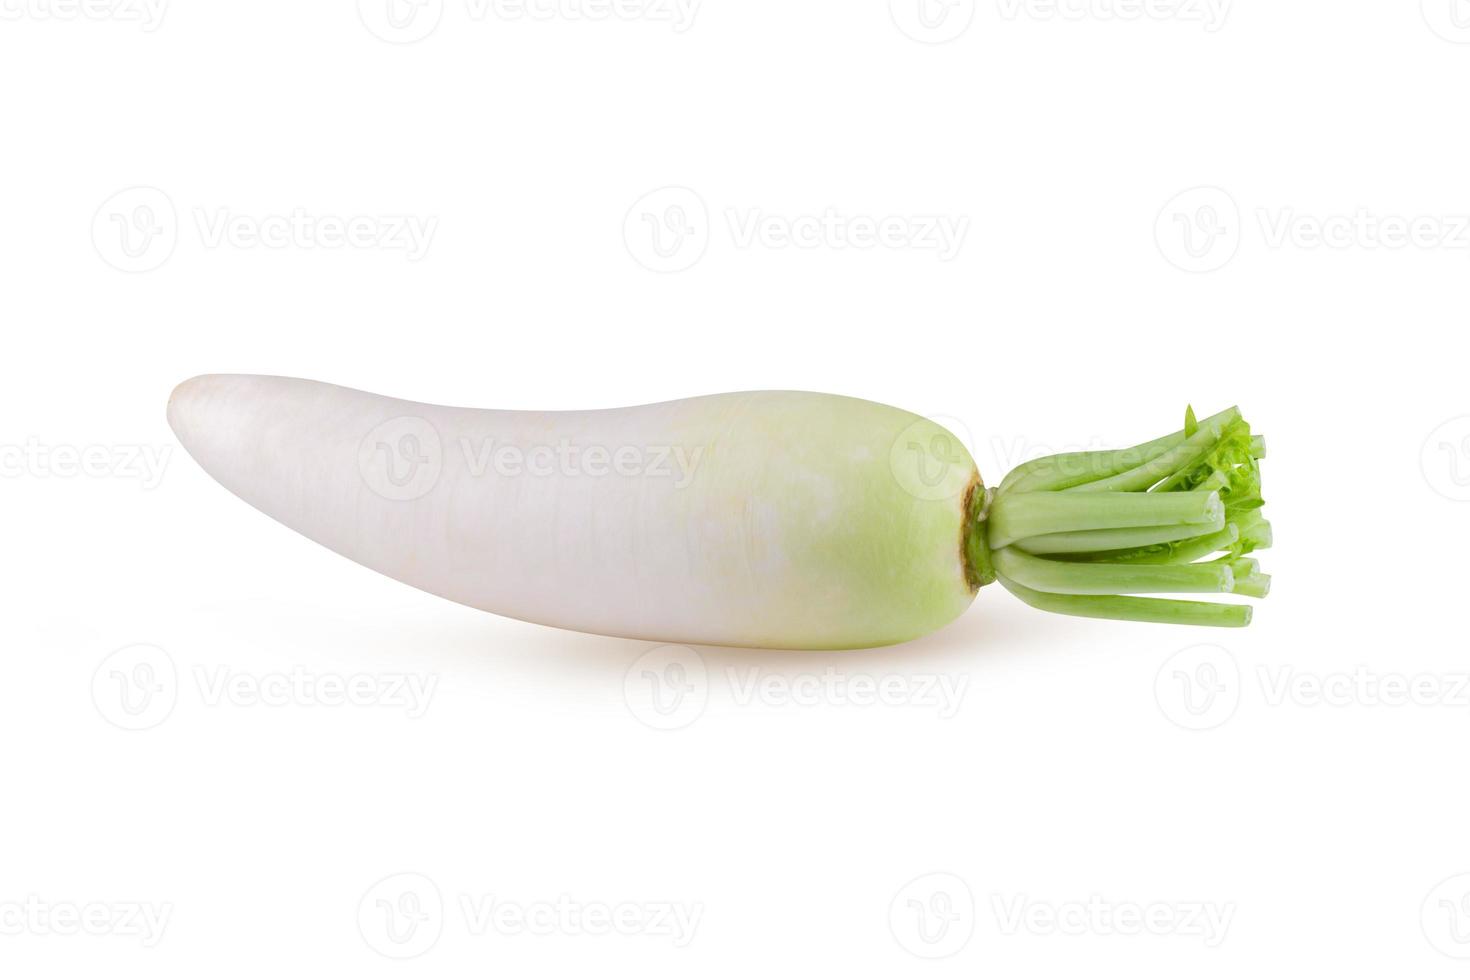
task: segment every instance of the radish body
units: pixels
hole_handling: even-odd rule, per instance
[[[807,649],[867,647],[904,641],[940,628],[965,610],[975,595],[964,557],[966,509],[980,478],[962,443],[940,426],[906,411],[858,399],[802,392],[748,392],[602,411],[546,412],[477,410],[412,403],[302,379],[211,374],[180,384],[169,401],[168,418],[183,445],[212,477],[259,510],[346,557],[415,587],[467,605],[517,619],[582,631],[659,641]]]

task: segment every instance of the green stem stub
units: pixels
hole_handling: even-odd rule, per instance
[[[987,520],[994,491],[986,488],[977,478],[966,491],[963,551],[967,581],[972,592],[997,579],[989,545]]]
[[[1198,422],[1190,408],[1182,431],[1128,449],[1055,455],[1020,465],[994,490],[971,494],[984,499],[978,508],[971,499],[965,553],[972,589],[994,579],[1031,606],[1062,614],[1187,625],[1244,626],[1250,621],[1250,606],[1157,598],[1140,594],[1220,593],[1262,598],[1269,589],[1269,578],[1246,553],[1270,546],[1272,529],[1261,513],[1259,458],[1264,456],[1264,438],[1254,434],[1237,409],[1233,408]]]

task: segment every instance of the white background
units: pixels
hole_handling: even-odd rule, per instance
[[[706,3],[595,8],[432,1],[392,25],[382,2],[173,4],[0,0],[3,529],[5,795],[0,810],[0,968],[9,976],[621,976],[1237,977],[1252,972],[1460,977],[1470,945],[1470,840],[1467,835],[1464,541],[1470,521],[1470,393],[1465,387],[1470,9],[1462,0],[1275,4],[1006,0]],[[232,499],[175,446],[162,409],[174,383],[211,370],[299,375],[426,401],[511,408],[603,407],[742,388],[791,387],[850,393],[959,421],[990,484],[1012,463],[1050,449],[1128,444],[1176,428],[1186,402],[1207,413],[1236,402],[1271,443],[1265,485],[1279,546],[1261,557],[1276,586],[1247,631],[1214,632],[1047,617],[990,588],[952,628],[900,648],[845,654],[676,652],[706,678],[683,728],[656,730],[640,693],[649,645],[524,626],[414,592],[316,547]],[[369,684],[368,705],[251,692],[291,677]],[[957,250],[926,247],[934,216],[966,228]],[[637,934],[589,934],[599,908],[623,915]],[[889,703],[852,704],[853,683],[907,692]],[[434,686],[416,709],[390,691],[404,677]],[[952,714],[924,690],[940,680],[963,692]],[[863,223],[886,219],[896,247],[863,241]],[[692,936],[654,916],[660,907],[698,916]],[[393,231],[403,217],[433,231],[417,248]],[[357,241],[328,248],[333,226],[355,217]],[[140,906],[161,917],[161,934],[131,919]]]

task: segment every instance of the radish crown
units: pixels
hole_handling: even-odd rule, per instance
[[[1253,610],[1247,605],[1143,597],[1138,594],[1223,593],[1264,598],[1270,579],[1247,554],[1271,545],[1271,528],[1262,515],[1259,461],[1265,454],[1264,442],[1233,408],[1199,422],[1188,409],[1183,430],[1130,449],[1060,454],[1031,461],[1012,470],[996,489],[973,488],[967,501],[966,566],[972,589],[996,580],[1027,604],[1051,612],[1090,617],[1193,625],[1246,626]]]

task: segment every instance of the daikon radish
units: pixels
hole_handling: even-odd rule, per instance
[[[347,558],[425,591],[493,613],[561,628],[655,641],[779,648],[830,649],[881,646],[923,636],[960,616],[982,586],[994,580],[1039,608],[1078,615],[1210,625],[1245,625],[1248,606],[1136,597],[1133,593],[1218,592],[1263,595],[1269,582],[1243,554],[1269,544],[1269,526],[1260,517],[1258,459],[1265,449],[1233,409],[1132,450],[1054,456],[1024,464],[988,491],[963,443],[940,425],[909,412],[855,398],[793,391],[744,392],[602,411],[536,412],[452,408],[398,400],[312,381],[265,376],[210,375],[184,382],[169,399],[168,418],[184,447],[214,479],[259,510]]]

